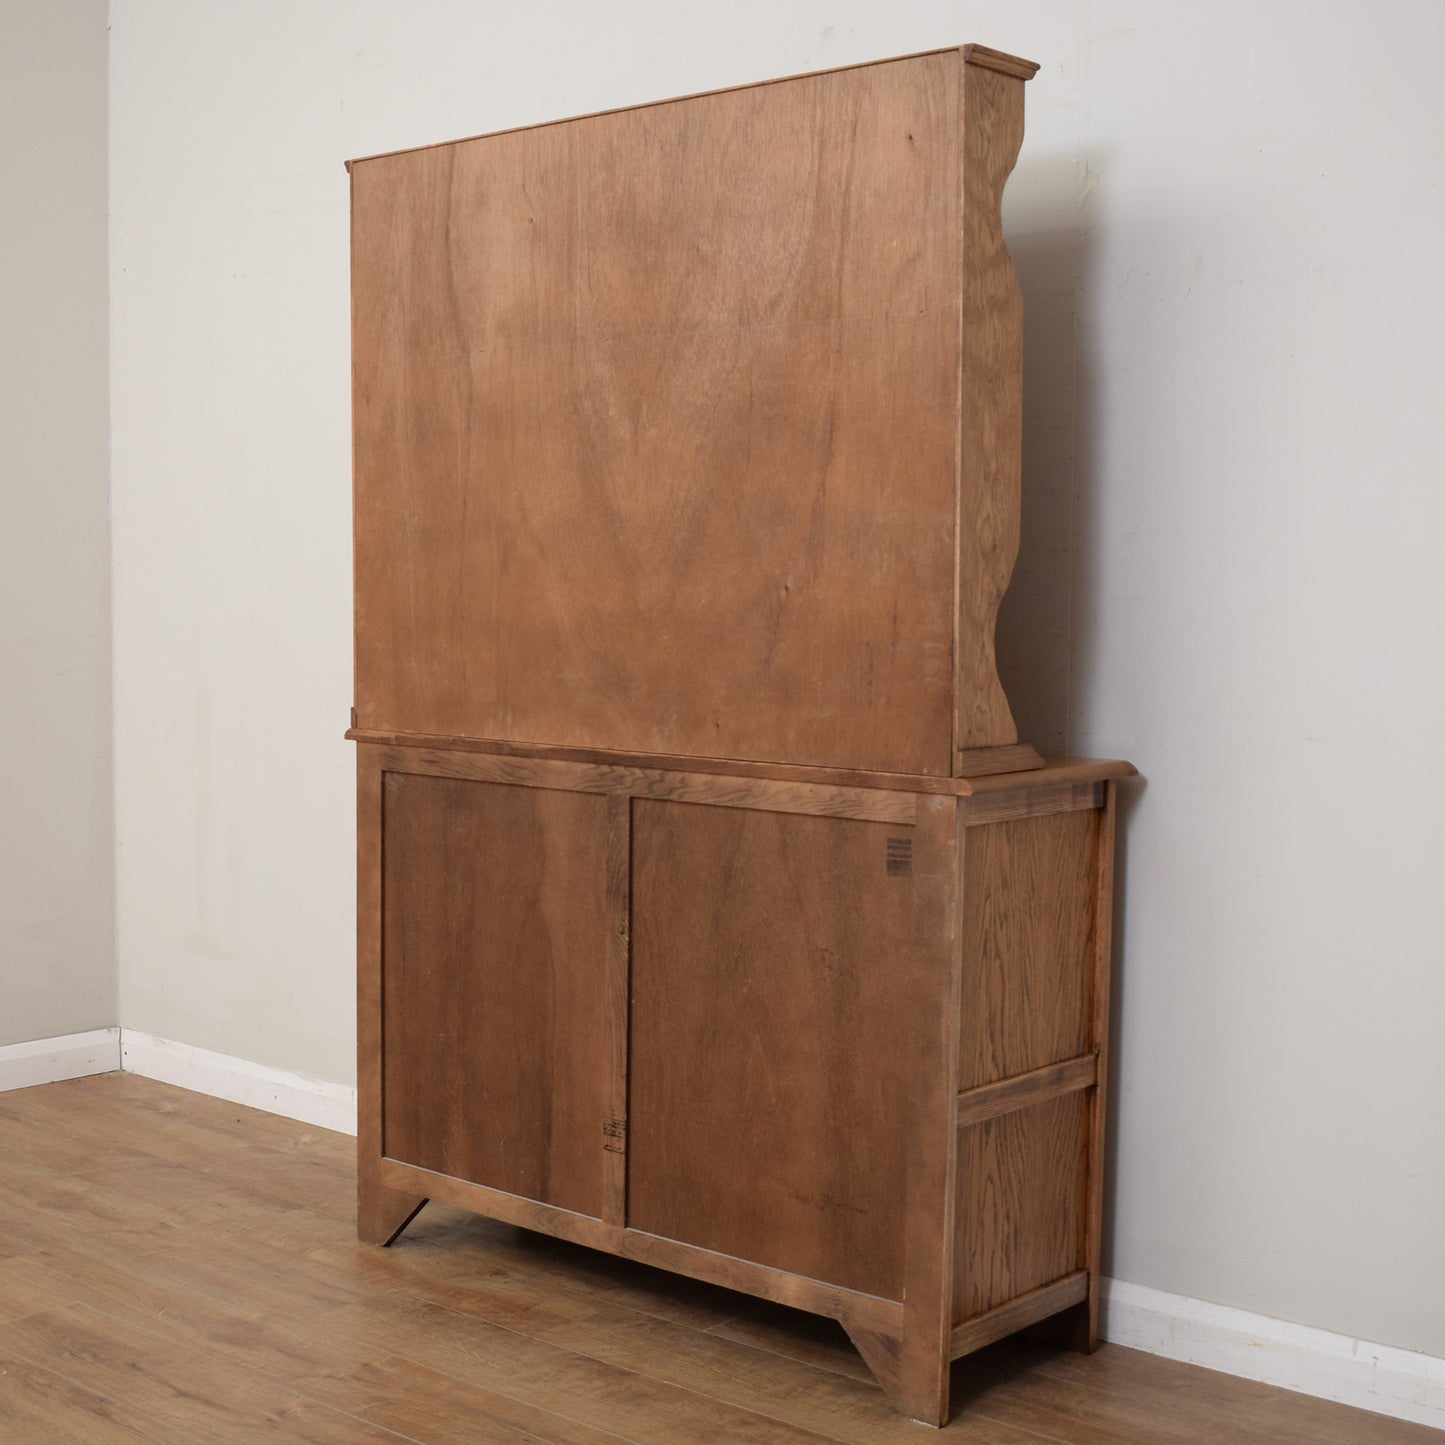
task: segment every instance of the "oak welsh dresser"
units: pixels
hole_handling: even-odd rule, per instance
[[[1082,1349],[1095,1341],[1115,785],[1128,764],[1043,760],[1019,738],[994,665],[994,620],[1018,550],[1022,302],[1000,224],[1000,196],[1020,146],[1027,61],[967,46],[353,161],[355,737],[359,745],[359,1220],[363,1239],[388,1244],[429,1198],[837,1318],[901,1412],[937,1425],[947,1418],[950,1359],[1055,1315]]]

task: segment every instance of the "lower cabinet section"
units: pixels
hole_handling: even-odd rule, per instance
[[[910,780],[918,791],[645,769],[609,763],[362,745],[359,778],[360,1226],[363,1237],[386,1244],[429,1197],[832,1316],[843,1322],[900,1411],[937,1424],[946,1419],[949,1359],[1054,1314],[1083,1349],[1094,1343],[1114,783],[1128,765],[1073,763],[979,781]]]

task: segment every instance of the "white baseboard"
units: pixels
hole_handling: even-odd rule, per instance
[[[338,1132],[356,1134],[356,1088],[179,1043],[127,1028],[121,1031],[121,1067],[128,1072]]]
[[[1115,1280],[1104,1280],[1102,1319],[1104,1337],[1108,1342],[1445,1430],[1445,1359],[1378,1344]]]
[[[120,1068],[120,1029],[112,1027],[50,1038],[0,1046],[0,1092],[85,1076],[116,1071]]]
[[[1445,1430],[1445,1360],[1120,1281],[1103,1280],[1102,1333],[1108,1342]],[[112,1028],[0,1047],[0,1091],[122,1069],[154,1079],[342,1133],[356,1133],[356,1089],[135,1031]]]

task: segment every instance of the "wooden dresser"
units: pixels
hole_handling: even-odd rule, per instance
[[[1081,1348],[1094,1341],[1115,782],[1128,764],[1043,760],[1018,738],[993,658],[994,618],[1016,556],[1019,507],[1021,307],[998,204],[1020,143],[1027,62],[968,46],[352,162],[359,898],[360,1234],[386,1244],[430,1198],[838,1318],[901,1411],[937,1425],[948,1417],[948,1361],[1017,1328],[1060,1314]]]

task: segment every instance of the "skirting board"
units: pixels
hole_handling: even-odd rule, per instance
[[[120,1068],[120,1028],[112,1027],[43,1039],[0,1046],[0,1092],[114,1071]]]
[[[356,1135],[356,1088],[171,1041],[128,1028],[121,1030],[121,1068],[138,1075],[331,1130]]]
[[[1104,1280],[1102,1320],[1104,1338],[1111,1343],[1445,1430],[1445,1359],[1378,1344],[1116,1280]]]
[[[1445,1360],[1115,1280],[1104,1280],[1103,1338],[1119,1345],[1438,1428],[1445,1428]],[[356,1134],[355,1089],[127,1029],[111,1029],[0,1047],[0,1091],[124,1068],[146,1077],[344,1133]]]

